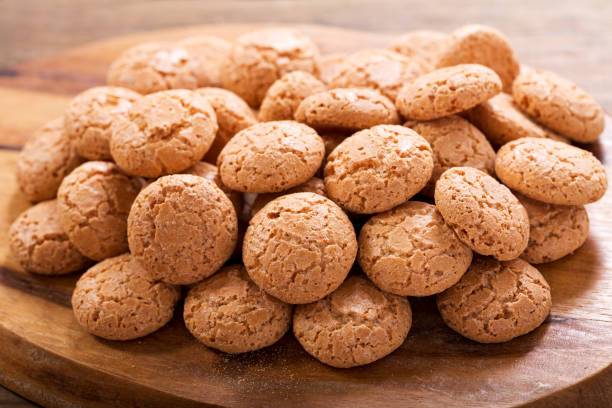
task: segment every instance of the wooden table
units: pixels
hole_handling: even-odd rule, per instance
[[[612,82],[609,77],[612,60],[612,4],[607,0],[594,0],[569,3],[546,0],[525,8],[503,3],[495,4],[483,0],[463,2],[447,0],[435,3],[413,4],[401,0],[372,2],[356,1],[304,1],[288,0],[276,4],[268,1],[146,2],[104,1],[93,3],[82,0],[69,2],[55,1],[38,2],[29,0],[15,1],[0,2],[0,77],[10,77],[20,65],[31,59],[53,54],[61,50],[94,40],[127,33],[175,26],[208,23],[278,21],[292,23],[310,23],[329,24],[385,32],[399,32],[422,28],[449,30],[464,23],[477,22],[495,25],[509,36],[522,62],[532,66],[551,69],[573,79],[596,97],[608,112],[612,112]],[[534,406],[605,406],[612,397],[612,370],[609,366],[605,372],[553,396]],[[34,405],[0,387],[0,406],[21,407]],[[15,104],[13,100],[0,100],[0,108]],[[6,116],[0,120],[11,120]]]

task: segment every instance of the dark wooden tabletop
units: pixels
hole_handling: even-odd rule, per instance
[[[2,0],[0,4],[0,75],[10,75],[12,69],[23,62],[95,40],[134,32],[181,26],[211,23],[265,22],[326,24],[343,27],[391,33],[399,33],[416,29],[431,29],[449,31],[465,23],[480,23],[493,25],[508,35],[523,64],[553,70],[572,79],[594,96],[608,113],[612,113],[612,0],[585,0],[569,2],[556,0],[541,0],[529,2],[513,2],[497,0],[449,0],[427,1],[389,0],[214,0],[210,1],[80,0]],[[604,393],[612,387],[612,370],[608,369],[606,373],[591,384],[584,384],[568,391],[578,397],[582,393]],[[0,407],[30,407],[36,406],[0,386]],[[559,397],[553,405],[557,407],[567,406],[568,401],[577,401],[566,394]]]

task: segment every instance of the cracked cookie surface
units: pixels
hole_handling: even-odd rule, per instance
[[[125,254],[107,259],[93,266],[80,277],[76,284],[72,297],[73,312],[77,321],[86,331],[100,337],[111,340],[129,340],[145,336],[164,326],[173,316],[174,308],[180,297],[180,289],[176,286],[150,279],[147,274],[132,258],[130,254]]]
[[[305,182],[313,176],[321,165],[325,150],[323,141],[312,128],[294,121],[271,121],[257,124],[241,131],[230,140],[219,155],[218,160],[219,171],[224,184],[233,189],[239,191],[253,193],[269,193],[283,191]]]
[[[526,210],[508,188],[484,172],[470,167],[455,167],[444,172],[438,181],[435,188],[435,202],[446,223],[452,228],[459,238],[463,242],[476,252],[483,255],[490,255],[500,260],[508,260],[516,258],[522,253],[527,246],[529,235],[529,220]]]
[[[219,174],[218,169],[216,166],[207,162],[201,161],[184,171],[183,174],[189,174],[199,176],[215,183],[228,197],[234,206],[237,215],[241,214],[244,202],[244,198],[242,193],[233,190],[226,186],[222,181]]]
[[[530,332],[542,324],[550,312],[551,304],[551,294],[549,285],[537,269],[522,259],[501,262],[488,258],[477,257],[473,262],[469,269],[458,283],[437,297],[437,305],[443,319],[448,326],[463,336],[478,342],[487,343],[505,342]]]
[[[419,58],[433,66],[436,62],[438,58],[438,54],[443,50],[446,43],[450,37],[448,34],[442,32],[429,30],[417,30],[405,34],[397,38],[388,48],[410,58]]]
[[[317,177],[313,177],[304,183],[279,193],[258,194],[251,207],[250,216],[251,218],[269,202],[283,195],[291,194],[301,192],[312,192],[327,197],[323,180]]]
[[[199,176],[180,174],[160,178],[142,190],[134,202],[128,218],[128,238],[130,250],[134,258],[152,277],[168,283],[186,285],[199,281],[213,274],[228,260],[235,248],[237,240],[237,215],[231,202],[225,194],[214,182]]]
[[[243,260],[247,271],[255,283],[266,292],[287,303],[299,304],[313,302],[322,298],[337,288],[346,277],[353,264],[357,251],[357,243],[353,226],[344,212],[332,201],[318,194],[306,192],[286,195],[270,202],[251,219],[243,242]]]
[[[193,61],[193,74],[197,79],[198,87],[216,87],[221,85],[220,78],[220,72],[221,66],[231,48],[230,42],[218,37],[207,35],[198,35],[183,39],[177,43],[177,46],[186,49],[192,55]]]
[[[85,162],[63,179],[58,191],[58,212],[61,225],[71,241],[81,253],[90,258],[99,261],[123,253],[128,249],[126,232],[127,220],[131,205],[141,188],[141,182],[136,178],[126,175],[114,163],[97,161]]]
[[[432,150],[426,140],[411,129],[402,126],[388,125],[381,125],[355,133],[339,144],[328,157],[324,172],[324,180],[327,193],[329,197],[344,208],[355,213],[366,214],[385,211],[408,200],[426,185],[431,176],[433,168]]]
[[[258,287],[249,277],[242,265],[231,265],[223,268],[215,275],[191,288],[185,300],[184,311],[184,321],[189,331],[201,342],[207,346],[232,354],[257,350],[275,344],[287,331],[291,324],[292,306],[269,295]]]
[[[421,120],[429,120],[443,117],[469,109],[489,99],[501,91],[501,81],[498,75],[491,69],[481,65],[473,64],[462,64],[445,68],[441,68],[420,76],[408,83],[400,90],[396,102],[397,109],[406,119]]]
[[[552,204],[573,205],[584,205],[598,200],[604,195],[607,188],[607,177],[604,167],[591,152],[560,142],[548,139],[534,138],[522,138],[506,144],[498,151],[495,165],[496,173],[502,182],[514,190],[531,198]]]
[[[366,275],[382,290],[402,296],[426,296],[441,292],[456,283],[469,267],[472,259],[472,250],[461,242],[454,232],[446,223],[434,205],[417,201],[410,201],[387,212],[375,215],[367,221],[360,231],[358,242],[359,246],[358,258],[359,264]]]
[[[113,126],[110,146],[112,157],[123,170],[131,174],[151,178],[180,172],[200,161],[212,144],[218,128],[215,112],[205,97],[189,90],[169,90],[146,95],[134,103],[125,117],[118,118]]]
[[[341,68],[345,58],[347,57],[347,54],[339,53],[334,54],[322,55],[319,59],[319,78],[325,85],[329,85],[332,79]]]
[[[12,224],[9,231],[9,242],[12,255],[25,270],[43,275],[59,275],[78,271],[89,264],[90,260],[83,256],[71,242],[61,226],[59,219],[56,199],[39,203],[23,212]]]
[[[335,291],[326,297],[314,303],[296,306],[293,319],[293,331],[297,339],[306,351],[321,362],[334,367],[345,368],[369,364],[390,354],[404,342],[412,324],[412,314],[410,306],[406,298],[381,291],[365,278],[360,276],[351,276]]]

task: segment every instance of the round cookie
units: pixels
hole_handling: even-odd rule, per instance
[[[347,56],[346,54],[341,54],[332,54],[324,55],[319,58],[319,78],[325,85],[329,85],[332,79],[342,67],[344,60]]]
[[[360,232],[358,241],[359,245],[358,262],[364,272],[380,289],[397,295],[408,296],[427,296],[441,292],[455,284],[467,270],[472,260],[472,250],[462,243],[450,227],[446,224],[434,205],[417,201],[410,201],[387,212],[375,215],[366,222]]]
[[[184,311],[184,319],[186,327],[198,340],[207,346],[228,353],[237,354],[257,350],[274,344],[285,334],[291,325],[292,307],[269,295],[252,282],[242,265],[232,265],[223,268],[211,278],[203,281],[191,288],[185,300]]]
[[[39,203],[23,212],[12,224],[9,230],[9,242],[12,255],[25,270],[43,275],[60,275],[77,271],[88,265],[90,261],[79,252],[76,247],[72,244],[63,230],[59,220],[56,199]]]
[[[47,123],[30,137],[23,147],[19,154],[16,165],[16,179],[20,190],[28,200],[35,202],[54,198],[64,177],[83,162],[65,134],[63,122],[63,118],[58,118]]]
[[[242,193],[232,190],[223,183],[219,175],[218,169],[215,165],[202,161],[195,164],[195,165],[184,171],[184,174],[189,174],[199,176],[213,182],[223,191],[233,204],[237,215],[241,214],[244,202],[244,198]]]
[[[417,58],[422,60],[431,65],[437,63],[438,55],[444,48],[450,37],[448,34],[442,32],[429,30],[417,30],[405,34],[397,38],[389,47],[389,49],[410,58]]]
[[[502,88],[507,92],[511,91],[513,82],[520,70],[520,66],[516,56],[507,38],[499,31],[489,26],[473,24],[464,26],[454,31],[439,54],[436,64],[437,68],[447,67],[462,64],[480,64],[490,68],[498,74],[502,82]]]
[[[517,105],[538,122],[574,141],[581,143],[588,143],[596,141],[604,128],[605,118],[604,111],[592,97],[574,83],[551,72],[539,70],[528,70],[517,77],[512,88],[512,93]]]
[[[437,305],[443,319],[449,327],[463,336],[480,343],[497,343],[507,341],[530,332],[542,324],[550,312],[551,304],[551,293],[549,285],[538,270],[522,259],[500,262],[490,258],[475,258],[468,271],[457,284],[437,296]]]
[[[422,192],[429,196],[433,196],[436,182],[442,173],[450,168],[463,166],[476,168],[494,175],[495,152],[486,138],[479,130],[463,118],[453,115],[436,120],[416,123],[410,127],[428,141],[433,152],[434,167],[432,175],[427,185]]]
[[[84,163],[64,178],[59,188],[57,197],[59,218],[62,226],[71,241],[82,254],[94,260],[99,261],[122,253],[128,250],[126,233],[127,219],[131,206],[141,187],[141,181],[125,174],[114,163],[108,162],[93,161]]]
[[[342,129],[347,130],[359,130],[382,124],[399,124],[399,117],[396,109],[391,100],[374,90],[365,88],[337,88],[309,96],[301,102],[295,113],[295,119],[299,122],[305,123],[318,130]]]
[[[118,87],[100,86],[86,90],[72,99],[67,108],[64,117],[64,123],[66,134],[79,155],[90,160],[111,160],[110,150],[111,126],[119,117],[126,117],[129,109],[136,100],[140,99],[141,95],[129,89]]]
[[[269,87],[278,79],[288,72],[297,71],[303,71],[317,76],[319,71],[318,64],[319,51],[315,44],[307,37],[295,30],[286,28],[268,28],[241,35],[235,42],[222,66],[221,75],[221,80],[223,87],[234,92],[244,99],[250,106],[255,108],[260,105]]]
[[[308,73],[300,71],[294,71],[284,75],[270,86],[261,104],[258,115],[259,121],[263,122],[281,120],[293,120],[295,111],[301,102],[307,97],[316,93],[325,91],[327,88],[323,83],[312,75]]]
[[[583,245],[587,238],[589,227],[589,218],[584,206],[571,206],[548,204],[517,194],[517,197],[528,213],[530,224],[529,244],[520,257],[532,264],[537,264],[556,261],[572,253]]]
[[[243,261],[249,275],[258,286],[271,295],[287,303],[300,304],[313,302],[324,297],[333,291],[342,283],[352,266],[357,252],[357,243],[353,226],[344,212],[330,200],[318,194],[306,192],[286,195],[270,202],[251,219],[243,242]]]
[[[479,254],[492,256],[499,260],[510,260],[518,257],[527,246],[529,235],[529,219],[525,209],[509,189],[487,174],[480,170],[469,167],[456,167],[448,170],[443,173],[436,184],[435,191],[435,200],[436,206],[446,222],[454,231],[462,242]]]
[[[220,78],[220,72],[221,66],[231,48],[231,43],[221,38],[208,35],[198,35],[183,39],[177,43],[177,46],[186,49],[193,57],[193,70],[198,82],[198,86],[216,87],[221,85]]]
[[[403,126],[381,125],[358,132],[344,140],[329,156],[324,172],[324,181],[328,197],[349,211],[361,214],[367,214],[386,211],[408,200],[425,186],[432,175],[433,165],[432,151],[427,141],[412,130]]]
[[[220,152],[225,145],[235,134],[244,129],[257,123],[257,120],[252,110],[238,95],[224,89],[207,87],[198,89],[195,92],[205,97],[215,111],[218,125],[218,129],[214,140],[210,148],[202,160],[215,164]]]
[[[151,178],[181,172],[201,160],[212,144],[218,128],[215,112],[204,97],[195,92],[184,90],[171,90],[146,95],[133,104],[125,118],[119,116],[113,126],[110,147],[113,159],[126,173]]]
[[[366,279],[360,276],[351,276],[333,293],[315,303],[296,306],[293,318],[293,331],[295,336],[305,350],[318,360],[333,367],[346,368],[369,364],[390,354],[405,341],[412,323],[412,314],[410,306],[406,298],[381,291]]]
[[[607,187],[607,177],[604,167],[591,152],[560,142],[548,139],[536,138],[523,138],[511,142],[505,145],[498,151],[495,164],[496,174],[503,183],[514,190],[536,200],[553,204],[572,205],[583,205],[597,201],[605,194]]]
[[[408,83],[400,90],[396,103],[397,109],[406,119],[421,120],[428,120],[435,119],[469,109],[489,99],[501,91],[501,82],[499,76],[492,70],[481,65],[471,64],[462,64],[445,68],[441,68],[420,76]]]
[[[257,124],[241,131],[228,142],[218,157],[218,165],[220,174],[224,184],[234,190],[251,193],[267,193],[283,191],[303,183],[312,177],[320,166],[324,155],[324,145],[322,140],[314,130],[305,125],[292,121],[275,121]]]
[[[313,177],[304,183],[280,193],[258,194],[251,207],[250,214],[251,218],[269,202],[283,195],[291,194],[301,192],[311,192],[327,197],[323,180],[317,177]]]
[[[128,218],[128,239],[130,251],[135,259],[148,273],[154,279],[169,283],[185,285],[199,281],[215,273],[229,258],[235,249],[237,238],[237,215],[231,202],[219,187],[213,182],[202,177],[191,175],[173,175],[160,178],[142,190],[134,202]]]
[[[103,261],[90,268],[78,280],[72,296],[73,313],[77,321],[87,332],[109,340],[129,340],[145,336],[163,327],[173,316],[174,308],[180,297],[180,288],[161,282],[152,280],[133,259],[130,254],[126,253]]]
[[[406,83],[427,71],[430,67],[419,58],[409,58],[393,51],[381,49],[366,49],[355,53],[346,57],[341,67],[330,82],[330,88],[340,88],[363,87],[376,89],[391,100],[395,101],[400,88]]]

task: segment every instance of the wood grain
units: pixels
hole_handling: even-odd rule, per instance
[[[29,205],[17,191],[13,174],[17,151],[0,149],[0,212],[0,343],[0,383],[45,406],[189,406],[201,403],[238,407],[271,405],[304,406],[368,407],[383,404],[387,406],[511,406],[525,403],[558,404],[574,401],[585,406],[597,406],[611,398],[610,389],[605,387],[612,355],[612,192],[588,208],[592,227],[587,243],[572,256],[539,268],[552,286],[553,306],[550,318],[535,332],[504,344],[483,345],[466,340],[446,327],[439,317],[432,298],[412,299],[415,323],[407,340],[392,356],[365,367],[343,370],[325,367],[308,356],[290,334],[268,349],[233,357],[208,349],[195,341],[184,328],[179,312],[169,325],[145,339],[126,342],[110,342],[85,334],[74,320],[68,302],[77,275],[58,278],[38,277],[22,271],[8,254],[7,227]],[[25,64],[15,76],[1,78],[0,101],[9,97],[30,108],[28,115],[18,108],[0,114],[0,144],[18,146],[35,127],[59,114],[71,93],[103,81],[105,71],[112,58],[125,47],[147,39],[176,38],[203,31],[229,38],[254,27],[250,24],[177,29],[121,37],[87,45]],[[389,36],[313,26],[300,27],[328,52],[380,46],[391,40]],[[611,172],[612,126],[608,120],[606,133],[594,150]]]

